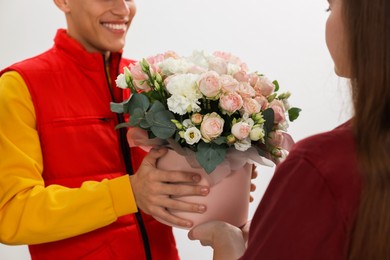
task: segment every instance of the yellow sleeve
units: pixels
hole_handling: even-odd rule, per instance
[[[137,209],[128,176],[124,176],[111,180],[105,180],[101,182],[91,181],[86,182],[79,188],[69,188],[57,185],[44,186],[42,175],[43,164],[39,138],[36,128],[34,107],[27,87],[24,81],[17,72],[7,72],[0,79],[0,242],[6,244],[34,244],[59,240],[85,233],[107,225],[115,221],[118,217],[136,212]]]

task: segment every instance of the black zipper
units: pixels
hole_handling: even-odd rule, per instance
[[[120,143],[127,174],[131,175],[135,173],[134,172],[130,158],[131,154],[130,153],[130,148],[128,144],[126,135],[127,135],[127,128],[119,128],[120,139]],[[142,216],[138,208],[138,212],[134,213],[136,218],[143,242],[146,260],[152,260],[152,257],[149,242],[148,236]],[[116,103],[114,96],[111,84],[110,75],[107,73],[105,56],[102,54],[103,59],[105,75],[107,84],[109,89],[112,101]],[[124,115],[116,114],[117,119],[119,124],[124,122]],[[117,69],[119,65],[121,59],[118,59]]]

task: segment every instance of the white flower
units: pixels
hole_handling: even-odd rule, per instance
[[[251,130],[249,135],[251,140],[254,141],[264,140],[265,132],[263,128],[263,125],[255,125]]]
[[[240,71],[241,69],[241,67],[239,65],[231,63],[228,63],[227,66],[227,73],[230,75],[232,75]]]
[[[171,76],[167,82],[166,87],[168,91],[172,96],[167,99],[167,102],[169,110],[180,115],[183,115],[190,112],[197,112],[201,111],[199,99],[203,97],[197,86],[197,82],[199,75],[193,74],[178,74],[180,75]]]
[[[211,56],[204,51],[200,51],[194,50],[196,51],[193,51],[192,55],[187,58],[187,60],[197,66],[202,68],[207,69],[209,68],[209,61],[208,61]]]
[[[193,66],[194,68],[194,65],[186,60],[184,59],[175,59],[170,57],[160,63],[159,66],[163,74],[169,76],[169,75],[178,74],[188,73]]]
[[[194,144],[199,142],[201,138],[201,133],[199,129],[195,127],[191,127],[187,129],[184,134],[184,138],[187,144],[193,145]]]
[[[250,138],[246,138],[242,140],[238,140],[234,143],[235,149],[236,149],[240,151],[244,151],[248,150],[251,146],[251,142]]]
[[[117,77],[117,79],[115,81],[116,84],[119,88],[126,89],[128,88],[125,75],[123,74],[119,74]]]

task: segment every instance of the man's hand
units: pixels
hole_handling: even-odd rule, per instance
[[[213,248],[214,252],[213,256],[213,260],[235,260],[241,257],[245,251],[246,247],[242,230],[236,227],[225,222],[219,221],[212,221],[198,225],[189,231],[188,235],[189,239],[194,240],[199,240],[203,246],[209,246]]]
[[[206,196],[209,192],[209,187],[196,185],[200,181],[201,176],[195,173],[172,171],[165,171],[156,168],[156,160],[166,154],[167,149],[162,148],[158,149],[152,149],[144,159],[136,173],[129,177],[137,205],[143,211],[173,225],[181,226],[189,228],[194,224],[191,221],[180,218],[171,214],[167,209],[200,213],[206,212],[206,206],[204,205],[179,201],[170,197],[192,195]]]

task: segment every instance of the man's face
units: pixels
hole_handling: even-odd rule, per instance
[[[136,8],[134,0],[66,0],[67,10],[65,11],[68,25],[68,34],[73,38],[79,41],[85,48],[88,52],[99,52],[103,53],[120,51],[124,47],[126,34],[130,26],[132,20],[136,12]]]

